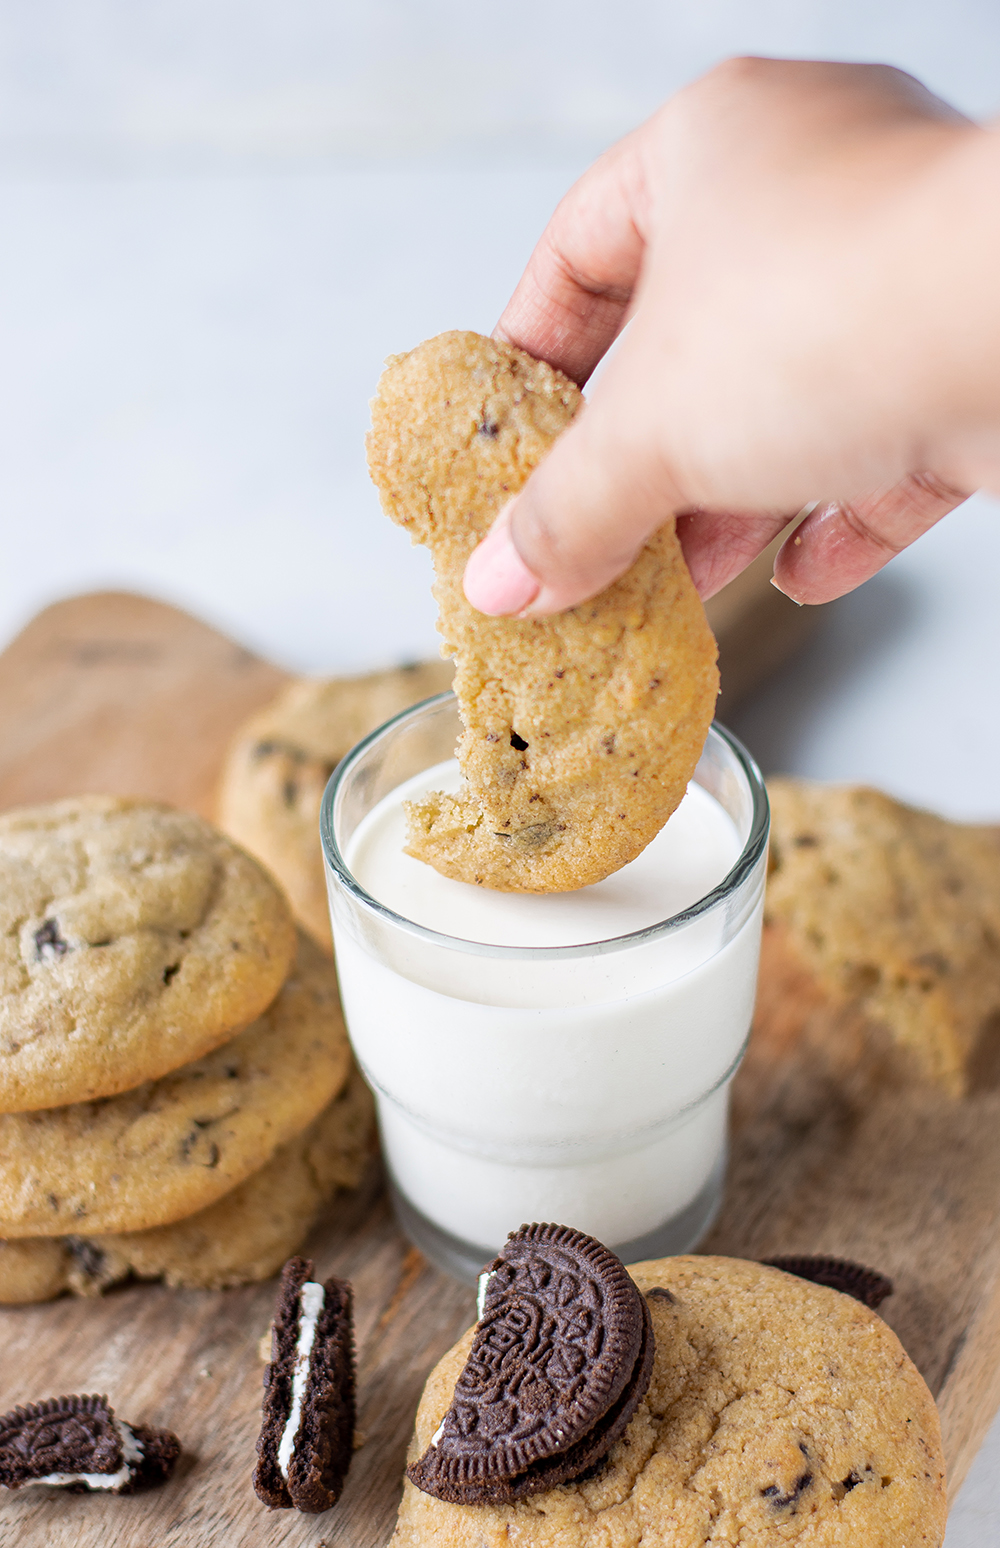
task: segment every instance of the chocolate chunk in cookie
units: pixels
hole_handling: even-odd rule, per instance
[[[15,1409],[0,1418],[0,1485],[13,1490],[32,1483],[64,1488],[70,1492],[101,1491],[126,1495],[165,1482],[171,1475],[181,1450],[177,1437],[167,1430],[141,1425],[129,1425],[117,1419],[105,1396],[65,1396]]]
[[[851,1296],[872,1310],[876,1310],[893,1292],[892,1280],[877,1271],[849,1260],[826,1256],[799,1255],[771,1257],[761,1261],[765,1264],[816,1284],[824,1285]]]
[[[527,1497],[579,1476],[600,1461],[625,1429],[648,1386],[655,1349],[647,1307],[619,1259],[596,1240],[563,1225],[537,1224],[521,1227],[483,1274],[482,1314],[466,1366],[456,1384],[452,1404],[422,1457],[408,1468],[408,1476],[423,1492],[460,1504],[502,1503]]]
[[[259,1499],[273,1508],[291,1508],[317,1515],[331,1508],[340,1496],[352,1455],[355,1415],[355,1382],[351,1285],[333,1277],[320,1284],[313,1279],[314,1264],[297,1256],[284,1266],[272,1332],[272,1359],[265,1372],[261,1432],[257,1445],[258,1460],[252,1480]]]
[[[645,544],[629,571],[601,594],[559,615],[541,619],[491,618],[472,609],[461,588],[465,563],[507,500],[518,491],[578,410],[582,395],[568,378],[509,344],[452,331],[390,361],[373,400],[368,462],[386,513],[432,551],[444,653],[456,659],[455,687],[464,730],[457,749],[463,783],[457,795],[435,792],[408,806],[408,852],[451,878],[507,891],[548,892],[572,890],[601,880],[634,859],[655,836],[682,799],[709,730],[718,686],[715,642],[682,555],[672,518]]]

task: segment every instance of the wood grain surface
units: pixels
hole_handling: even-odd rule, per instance
[[[269,1326],[275,1283],[226,1292],[172,1292],[144,1285],[112,1291],[105,1299],[0,1310],[0,1409],[67,1391],[105,1391],[123,1418],[173,1427],[185,1446],[179,1472],[165,1488],[130,1500],[27,1490],[0,1501],[0,1548],[239,1548],[243,1544],[378,1548],[391,1534],[413,1413],[426,1372],[475,1315],[472,1293],[430,1268],[394,1227],[375,1161],[361,1190],[341,1196],[306,1248],[321,1275],[335,1272],[354,1281],[357,1311],[360,1446],[337,1510],[316,1518],[263,1509],[250,1487],[262,1371],[257,1345]],[[849,1076],[817,1060],[807,1033],[816,1009],[811,992],[771,939],[765,959],[755,1036],[735,1088],[731,1171],[723,1210],[704,1250],[754,1256],[807,1251],[853,1256],[890,1272],[898,1288],[884,1310],[939,1398],[953,1489],[960,1481],[1000,1400],[1000,1073],[984,1066],[964,1103],[890,1087],[861,1095]],[[144,793],[206,810],[226,741],[240,718],[272,695],[285,677],[181,613],[141,599],[110,593],[49,608],[0,658],[0,806],[88,789]]]

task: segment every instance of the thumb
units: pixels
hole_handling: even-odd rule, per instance
[[[504,507],[487,536],[469,558],[464,577],[465,596],[477,610],[490,615],[542,616],[572,607],[603,590],[628,569],[645,541],[685,502],[659,457],[653,436],[639,434],[616,409],[614,394],[597,393],[560,437],[519,494]]]

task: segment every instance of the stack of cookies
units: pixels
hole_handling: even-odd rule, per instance
[[[0,1303],[39,1301],[68,1289],[88,1295],[131,1275],[176,1285],[218,1288],[268,1276],[294,1251],[335,1189],[357,1184],[371,1140],[371,1100],[351,1060],[332,961],[294,927],[288,904],[266,871],[206,821],[159,805],[108,797],[85,797],[4,814],[0,828]]]

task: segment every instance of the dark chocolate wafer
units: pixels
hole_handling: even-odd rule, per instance
[[[0,1417],[0,1485],[12,1490],[38,1482],[73,1492],[103,1491],[129,1495],[169,1479],[180,1453],[180,1442],[170,1431],[143,1425],[129,1425],[117,1418],[104,1395],[68,1395],[17,1408]]]
[[[767,1266],[771,1266],[805,1280],[835,1289],[851,1296],[872,1310],[876,1310],[893,1291],[893,1282],[878,1271],[852,1261],[828,1256],[797,1255],[772,1257],[761,1261]]]
[[[352,1456],[355,1419],[355,1384],[351,1285],[332,1276],[321,1284],[314,1280],[314,1263],[295,1256],[284,1266],[272,1330],[272,1358],[265,1371],[262,1419],[253,1484],[259,1498],[273,1508],[290,1508],[316,1515],[331,1508],[339,1498]]]
[[[581,1475],[603,1458],[626,1427],[649,1384],[654,1348],[646,1304],[618,1258],[598,1241],[568,1227],[542,1224],[521,1227],[486,1270],[482,1313],[468,1360],[457,1382],[451,1407],[425,1454],[407,1470],[411,1480],[425,1492],[455,1503],[502,1503],[534,1494]]]

